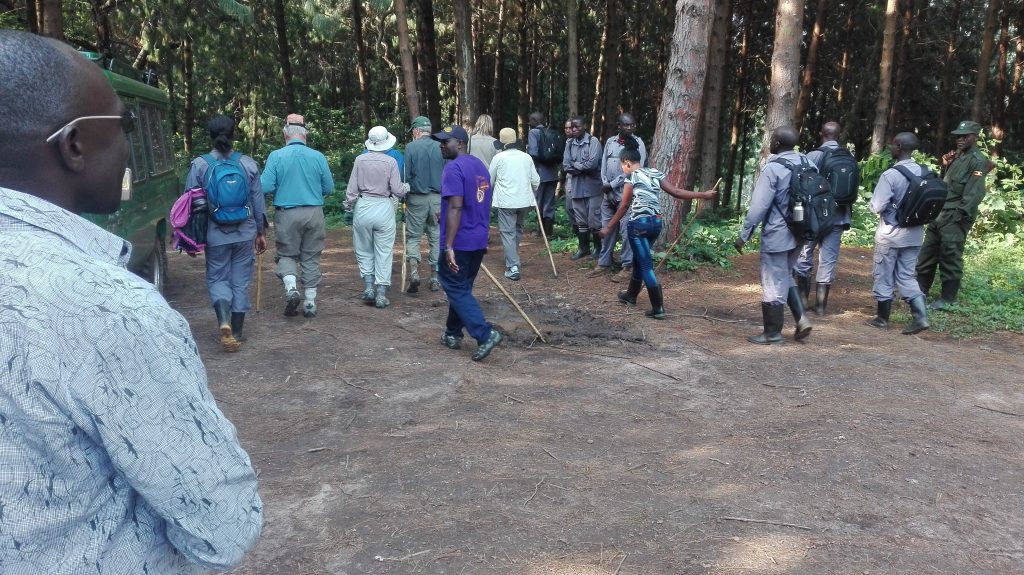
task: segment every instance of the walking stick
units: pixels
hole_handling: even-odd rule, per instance
[[[548,239],[545,232],[542,220],[542,216],[535,198],[534,206],[537,214],[537,219],[546,250],[547,249],[554,277],[557,278],[558,276],[557,270],[553,258],[552,252],[550,248]]]
[[[547,343],[540,331],[530,319],[518,303],[500,283],[484,264],[481,264],[481,268],[495,285],[515,307],[519,313],[531,327],[542,343]]]
[[[671,253],[680,240],[685,237],[686,233],[695,221],[697,218],[697,213],[695,209],[693,216],[686,225],[682,231],[667,249],[664,256],[655,268],[654,273],[657,274],[669,258]],[[723,179],[721,177],[710,190],[716,189]]]
[[[403,242],[401,273],[401,284],[400,291],[405,293],[406,287],[407,265],[407,259],[406,255],[407,245],[406,224],[405,219],[407,215],[407,211],[403,210],[402,234]]]
[[[261,312],[261,298],[262,278],[263,266],[262,268],[263,254],[262,252],[257,255],[257,275],[256,298],[255,312]]]

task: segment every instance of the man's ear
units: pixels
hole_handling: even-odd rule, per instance
[[[66,168],[71,171],[77,173],[84,171],[86,165],[85,154],[85,147],[81,139],[83,134],[77,126],[72,126],[63,131],[57,139],[57,144],[60,157]]]

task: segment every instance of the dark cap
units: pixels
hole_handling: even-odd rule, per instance
[[[443,141],[454,138],[468,144],[470,138],[464,128],[458,125],[451,125],[438,132],[431,135],[431,138],[438,141]]]
[[[954,135],[968,135],[972,134],[976,135],[980,133],[982,127],[979,123],[972,121],[961,121],[956,128],[950,133]]]

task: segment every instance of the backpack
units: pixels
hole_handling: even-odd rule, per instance
[[[791,231],[798,240],[809,241],[820,241],[834,229],[836,218],[836,204],[827,179],[811,164],[805,158],[801,158],[801,165],[779,158],[772,161],[789,168],[791,175],[788,206],[784,212],[773,200],[773,205],[786,221]],[[796,221],[794,217],[799,211],[803,211],[802,220]]]
[[[207,234],[209,213],[206,193],[202,188],[196,187],[188,190],[177,199],[171,207],[169,221],[172,228],[172,247],[179,251],[184,251],[192,256],[204,252]]]
[[[859,195],[859,171],[856,159],[845,147],[833,148],[822,148],[817,149],[824,153],[817,166],[819,171],[828,181],[837,206],[849,206],[855,203]]]
[[[565,149],[565,137],[556,130],[546,127],[538,128],[539,132],[537,156],[538,161],[544,164],[553,165],[562,163]]]
[[[897,225],[904,228],[925,225],[935,220],[944,207],[948,191],[946,183],[935,174],[922,166],[923,172],[921,176],[917,176],[904,166],[898,165],[893,167],[910,182],[910,186],[897,208]]]
[[[205,188],[211,219],[218,224],[238,224],[243,222],[251,216],[252,210],[249,204],[249,184],[248,177],[239,161],[242,155],[238,152],[234,152],[229,158],[218,160],[210,154],[203,154],[203,158],[208,164],[207,178]]]

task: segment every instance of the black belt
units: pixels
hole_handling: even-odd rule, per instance
[[[280,206],[274,205],[275,210],[288,210],[301,207],[309,207],[307,206]]]

